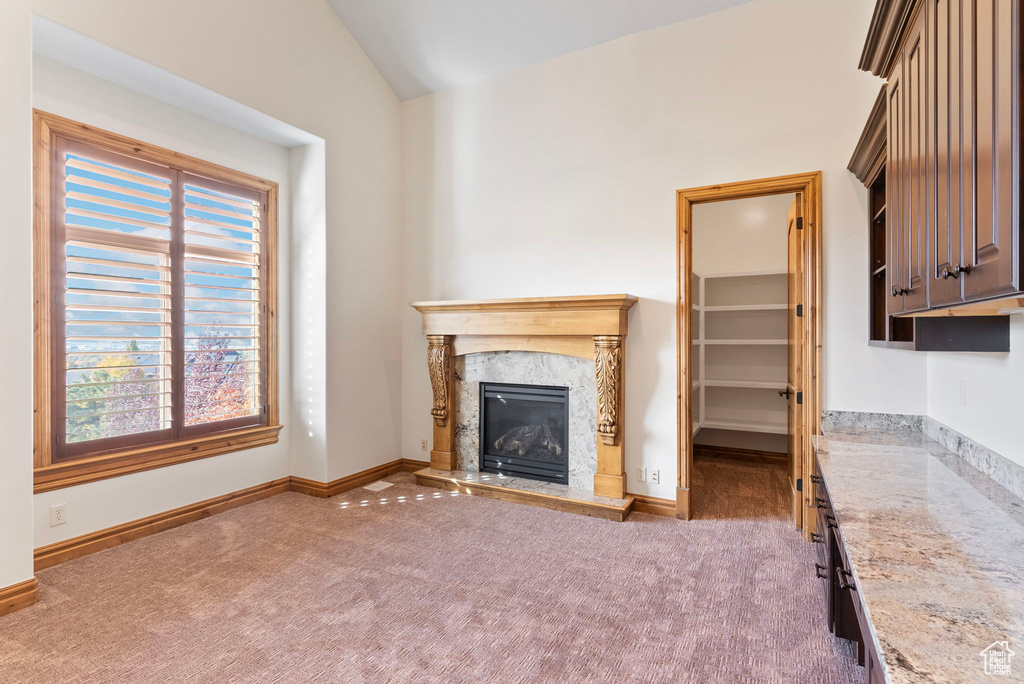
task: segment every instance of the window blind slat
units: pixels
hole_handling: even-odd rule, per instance
[[[66,159],[66,175],[77,176],[84,173],[118,179],[129,187],[140,189],[148,187],[160,192],[168,191],[169,179],[149,175],[97,161],[84,158],[70,153]]]
[[[67,443],[167,431],[180,436],[185,426],[257,416],[263,412],[263,328],[261,264],[261,193],[211,181],[112,152],[69,143],[63,159],[62,199],[65,260],[63,274],[64,416]]]
[[[253,415],[261,396],[260,360],[259,275],[259,205],[246,198],[233,196],[186,183],[184,200],[185,280],[185,423],[192,425]]]
[[[171,346],[171,265],[168,258],[171,229],[171,178],[139,172],[138,162],[110,163],[118,157],[104,152],[104,162],[79,154],[65,155],[64,209],[65,239],[64,291],[65,417],[67,443],[157,431],[170,426],[173,385],[169,375]]]

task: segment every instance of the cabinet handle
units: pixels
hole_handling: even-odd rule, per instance
[[[815,563],[816,578],[821,579],[827,579],[828,577],[827,572],[827,568],[817,563]],[[822,571],[826,571],[826,574],[822,575]]]
[[[846,590],[857,591],[856,586],[852,583],[845,582],[844,576],[852,577],[851,573],[845,571],[841,568],[837,567],[836,572],[838,583],[838,587],[842,590]]]
[[[811,475],[811,479],[812,483],[817,484],[822,484],[823,480],[820,476],[816,475]]]
[[[824,537],[816,533],[811,533],[811,541],[815,543],[824,544]]]
[[[958,263],[953,266],[952,270],[947,267],[943,267],[940,272],[943,279],[954,278],[958,278],[962,275],[969,275],[972,269],[971,264],[961,265]]]

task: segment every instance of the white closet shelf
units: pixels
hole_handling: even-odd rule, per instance
[[[694,307],[707,312],[733,312],[756,311],[772,311],[777,310],[784,311],[788,309],[788,304],[752,304],[748,305],[726,305]]]
[[[771,423],[761,423],[707,420],[700,424],[701,428],[763,433],[776,434],[788,434],[788,426],[783,424]]]
[[[740,388],[785,390],[787,386],[787,382],[783,380],[779,381],[738,380],[728,380],[724,379],[720,380],[704,378],[703,385],[707,387]]]
[[[746,271],[739,272],[723,273],[704,275],[700,275],[700,279],[741,278],[763,276],[788,275],[788,270],[770,269],[768,270]]]
[[[773,270],[723,274],[703,278],[696,273],[691,280],[692,325],[693,345],[691,352],[692,432],[706,429],[783,435],[787,433],[787,406],[785,401],[775,397],[776,392],[786,389],[787,358],[786,319],[789,309],[786,271]],[[721,379],[708,378],[709,372]]]
[[[784,346],[788,345],[788,340],[784,339],[725,339],[715,340],[707,339],[701,341],[702,344],[709,345],[732,345],[736,346],[749,345],[780,345]]]

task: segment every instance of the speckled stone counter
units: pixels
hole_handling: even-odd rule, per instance
[[[1024,502],[922,433],[912,429],[864,430],[843,426],[815,439],[815,448],[853,572],[857,580],[873,632],[864,639],[872,639],[891,683],[1024,681]],[[1019,652],[1010,676],[986,676],[981,652],[996,641],[1008,641],[1010,650]]]

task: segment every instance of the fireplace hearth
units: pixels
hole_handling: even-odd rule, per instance
[[[480,471],[539,480],[568,485],[569,472],[568,465],[568,388],[564,387],[480,382]]]

